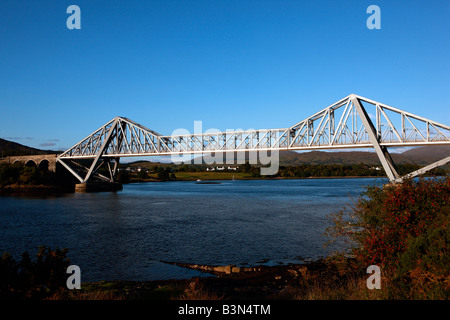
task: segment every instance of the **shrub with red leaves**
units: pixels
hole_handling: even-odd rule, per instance
[[[408,180],[401,184],[384,186],[369,186],[366,190],[356,201],[350,210],[344,210],[332,216],[334,223],[328,234],[336,238],[349,240],[353,245],[351,250],[361,268],[374,264],[381,267],[383,273],[393,279],[421,275],[426,277],[429,281],[440,282],[448,289],[448,282],[450,271],[450,258],[448,254],[449,241],[450,237],[448,229],[450,207],[449,203],[450,189],[450,177],[441,178],[422,178],[414,180]]]

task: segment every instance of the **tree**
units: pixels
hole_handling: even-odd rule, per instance
[[[137,178],[143,180],[147,179],[148,177],[148,175],[145,169],[141,169],[137,174]]]
[[[121,183],[129,183],[130,181],[130,176],[128,172],[124,171],[120,171],[117,176],[117,181]]]
[[[244,165],[242,166],[242,170],[247,173],[248,172],[251,170],[251,164],[250,166],[249,161],[246,161]]]
[[[158,179],[162,181],[166,181],[170,180],[170,169],[168,168],[158,167],[157,172]]]

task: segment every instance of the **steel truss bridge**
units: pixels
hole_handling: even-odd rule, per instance
[[[406,177],[413,177],[450,162],[450,156],[402,177],[398,173],[395,165],[388,151],[387,147],[405,147],[435,145],[450,145],[450,127],[445,125],[381,103],[353,94],[346,97],[288,128],[186,134],[176,135],[162,135],[124,117],[116,117],[58,156],[57,161],[69,171],[83,184],[96,177],[114,183],[120,157],[179,155],[236,152],[330,149],[355,148],[374,148],[389,180],[394,183],[403,181]],[[100,166],[108,166],[109,177],[98,173]]]

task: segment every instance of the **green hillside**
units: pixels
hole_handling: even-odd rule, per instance
[[[0,138],[0,157],[15,156],[29,155],[52,154],[58,153],[58,151],[46,150],[42,150],[30,147],[14,142],[6,140]]]

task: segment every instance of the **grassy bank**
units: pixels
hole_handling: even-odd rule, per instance
[[[387,278],[382,278],[382,290],[369,290],[366,284],[368,275],[356,267],[355,261],[348,259],[340,259],[338,260],[322,260],[300,265],[295,265],[268,267],[266,266],[256,267],[256,271],[233,274],[216,273],[217,277],[204,277],[181,280],[149,281],[119,281],[111,282],[103,281],[83,284],[80,290],[68,290],[64,289],[55,293],[47,298],[53,300],[195,300],[339,300],[366,300],[389,299],[402,299],[402,297],[393,295],[394,291]]]
[[[260,180],[267,179],[271,180],[298,179],[340,179],[349,178],[347,179],[356,178],[375,178],[378,176],[338,176],[316,177],[283,177],[263,176],[255,177],[250,174],[242,172],[176,172],[176,181],[195,181],[200,180],[204,181],[221,180]],[[147,174],[147,178],[141,179],[142,178],[132,177],[130,178],[130,182],[159,182],[157,174]]]
[[[204,277],[181,280],[149,281],[134,282],[126,281],[107,282],[105,281],[83,284],[80,290],[62,290],[47,298],[58,300],[62,299],[79,300],[130,300],[152,299],[161,300],[247,300],[260,299],[264,300],[283,299],[309,300],[320,299],[373,299],[382,297],[382,292],[369,292],[365,286],[365,279],[354,272],[349,261],[333,262],[324,260],[302,265],[295,265],[271,267],[263,266],[255,267],[255,271],[229,274],[221,273],[216,273],[217,277]]]
[[[233,178],[237,180],[248,179],[252,178],[250,174],[245,173],[241,172],[228,172],[230,171],[224,172],[203,172],[176,172],[176,180],[183,181],[195,181],[199,179],[202,180],[232,180]],[[157,179],[157,174],[148,174],[150,178]]]

